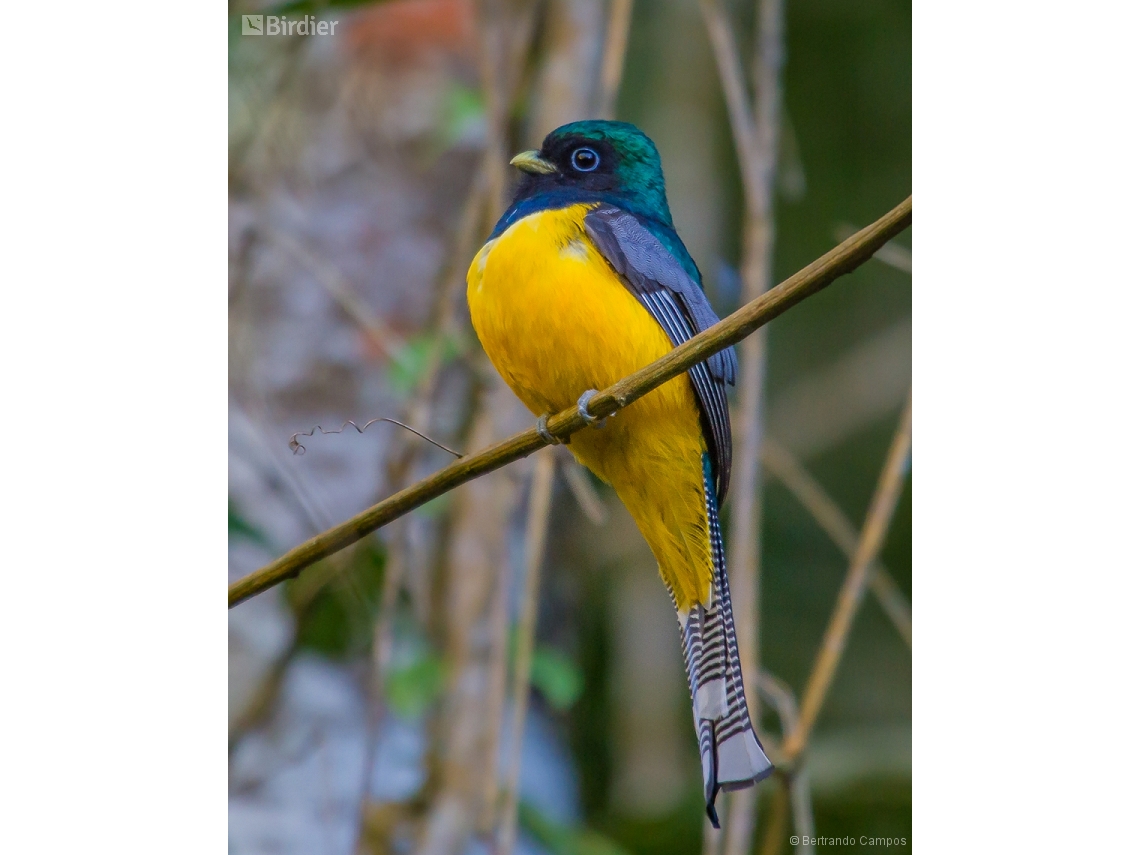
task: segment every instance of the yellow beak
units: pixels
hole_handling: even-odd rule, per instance
[[[528,173],[537,174],[550,174],[558,171],[556,165],[541,157],[537,150],[530,150],[519,153],[510,160],[510,165]]]

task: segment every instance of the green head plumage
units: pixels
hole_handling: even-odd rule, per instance
[[[613,121],[587,120],[570,123],[558,128],[547,135],[539,151],[524,152],[510,161],[524,173],[514,198],[516,207],[530,200],[573,201],[599,200],[615,204],[642,218],[654,220],[672,229],[673,225],[666,196],[664,179],[659,154],[653,142],[633,124]]]

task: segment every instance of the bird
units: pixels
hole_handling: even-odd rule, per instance
[[[706,815],[719,828],[715,804],[718,791],[749,787],[774,771],[749,718],[732,612],[720,516],[730,477],[732,442],[726,387],[735,383],[738,361],[729,346],[605,419],[590,415],[586,407],[594,394],[657,359],[719,320],[704,292],[700,272],[677,233],[668,205],[660,156],[652,140],[631,123],[583,119],[550,131],[540,149],[521,152],[509,161],[522,173],[511,202],[468,267],[467,296],[472,324],[488,358],[515,395],[538,418],[536,427],[548,444],[560,441],[547,428],[547,417],[574,405],[590,426],[563,440],[577,461],[614,489],[651,549],[678,618],[703,777]]]

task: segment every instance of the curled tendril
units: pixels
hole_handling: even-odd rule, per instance
[[[337,434],[341,433],[350,425],[361,434],[371,425],[378,422],[385,422],[399,426],[407,430],[440,449],[458,458],[463,458],[462,454],[434,440],[406,424],[394,419],[382,417],[371,419],[361,427],[353,421],[349,420],[342,424],[340,428],[328,431],[318,424],[308,431],[294,433],[289,441],[289,447],[295,455],[303,455],[307,449],[297,440],[299,436],[313,436],[319,431],[322,435]]]

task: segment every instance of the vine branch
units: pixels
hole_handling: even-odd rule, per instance
[[[430,438],[420,431],[403,422],[396,419],[385,417],[378,417],[370,420],[362,426],[357,425],[354,420],[347,420],[337,429],[326,430],[320,425],[316,425],[308,431],[301,431],[293,434],[289,442],[289,447],[296,456],[306,453],[306,448],[296,439],[300,436],[313,437],[318,431],[323,435],[340,434],[350,425],[362,434],[373,424],[382,422],[396,425],[414,434],[434,446],[458,458],[462,458],[462,454]]]
[[[595,395],[586,407],[590,416],[607,417],[717,352],[740,341],[781,314],[866,262],[881,246],[911,225],[912,200],[909,196],[895,208],[777,286],[651,364]],[[516,434],[480,452],[456,461],[433,475],[402,490],[348,520],[308,540],[258,570],[230,584],[228,592],[229,608],[300,573],[303,569],[361,539],[368,534],[462,484],[537,451],[547,443],[534,428]],[[551,417],[546,425],[551,435],[563,440],[587,425],[574,405]]]
[[[847,643],[855,615],[872,575],[872,570],[884,544],[889,527],[902,492],[910,460],[912,416],[912,400],[908,395],[861,532],[856,550],[821,644],[804,693],[799,718],[795,728],[785,738],[783,752],[790,763],[795,764],[804,750],[833,680]]]
[[[766,469],[782,483],[801,503],[844,554],[849,563],[855,558],[859,540],[858,532],[839,506],[792,453],[774,439],[767,438],[760,458]],[[911,647],[912,625],[910,604],[881,561],[876,559],[872,566],[869,585],[887,616],[895,626],[907,646]]]

